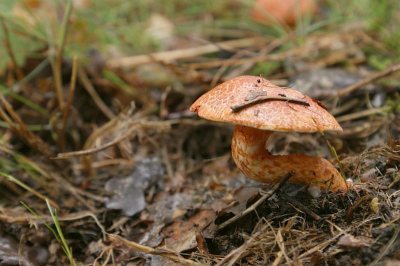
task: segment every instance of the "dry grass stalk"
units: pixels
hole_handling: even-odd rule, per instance
[[[181,265],[198,265],[198,263],[194,262],[194,261],[183,258],[171,251],[163,249],[156,249],[141,245],[135,242],[131,241],[129,241],[117,235],[113,234],[108,234],[112,241],[120,242],[128,247],[140,252],[153,255],[158,255],[169,259],[180,264]]]
[[[384,77],[386,77],[398,71],[400,71],[400,64],[396,65],[394,65],[387,68],[387,69],[375,74],[370,77],[360,81],[345,88],[340,90],[336,95],[329,98],[326,100],[331,100],[336,97],[341,97],[354,91],[366,85]]]
[[[59,140],[59,144],[61,151],[65,151],[65,133],[67,121],[69,115],[69,111],[71,107],[75,92],[76,85],[76,81],[78,65],[78,61],[76,55],[73,60],[72,73],[71,75],[70,88],[65,108],[64,109],[62,116],[62,122],[60,132]]]
[[[90,95],[96,104],[106,117],[107,116],[111,121],[115,116],[115,115],[108,107],[104,102],[96,91],[93,85],[89,79],[84,69],[80,67],[78,67],[78,77],[83,86]]]
[[[44,201],[47,199],[51,205],[55,208],[59,209],[59,205],[52,200],[48,198],[39,192],[25,184],[16,178],[10,175],[0,172],[0,176],[1,175],[7,178],[8,181],[16,183],[16,184],[37,197],[43,200]]]
[[[239,48],[253,45],[262,42],[264,38],[257,37],[253,38],[250,38],[235,40],[226,41],[213,44],[209,44],[193,48],[181,49],[156,53],[154,53],[147,55],[142,55],[110,60],[105,65],[110,68],[131,68],[139,65],[148,63],[153,62],[169,62],[174,60],[186,58],[190,58],[204,54],[216,52],[221,50],[225,50],[230,51],[234,48]]]
[[[8,56],[9,56],[12,62],[16,72],[18,80],[22,80],[24,77],[24,75],[21,69],[18,64],[15,56],[10,42],[8,29],[5,23],[3,15],[0,14],[0,23],[2,27],[4,35],[4,42]]]
[[[0,115],[4,121],[6,121],[9,125],[11,130],[15,133],[21,138],[31,147],[44,155],[48,158],[52,157],[51,149],[42,139],[27,129],[26,125],[5,98],[2,93],[0,96],[0,101],[2,105],[0,108]],[[5,110],[9,113],[11,117],[8,116]],[[3,108],[4,105],[5,111]]]

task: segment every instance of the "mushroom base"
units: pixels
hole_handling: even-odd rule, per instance
[[[312,187],[316,187],[320,189],[329,189],[334,192],[339,191],[347,191],[346,183],[335,167],[325,159],[302,154],[278,155],[271,155],[266,148],[266,142],[273,131],[260,130],[255,128],[237,125],[234,130],[232,142],[232,156],[238,168],[242,172],[248,177],[257,181],[267,183],[277,183],[285,175],[290,171],[294,171],[296,173],[289,179],[289,183],[308,184]]]

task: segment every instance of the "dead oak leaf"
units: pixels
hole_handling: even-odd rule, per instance
[[[203,229],[216,219],[216,213],[212,210],[200,210],[194,215],[186,220],[178,220],[173,223],[162,230],[162,233],[165,237],[165,245],[167,249],[172,250],[176,252],[181,252],[185,250],[189,250],[197,247],[198,244],[196,239],[201,233]]]

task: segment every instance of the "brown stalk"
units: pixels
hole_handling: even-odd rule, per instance
[[[53,200],[49,199],[45,196],[39,192],[22,182],[16,178],[10,175],[4,173],[0,171],[0,175],[6,177],[9,182],[13,182],[22,188],[31,193],[37,197],[45,201],[46,200],[48,200],[50,204],[51,205],[55,208],[59,209],[59,205],[55,202]]]
[[[65,133],[67,120],[73,99],[74,97],[76,85],[76,81],[78,64],[77,57],[75,56],[73,60],[72,74],[71,75],[70,88],[69,92],[68,97],[64,111],[63,110],[62,125],[60,130],[59,143],[60,148],[63,152],[65,149]]]
[[[140,252],[147,253],[145,254],[158,255],[167,258],[175,262],[179,263],[179,265],[198,265],[198,263],[194,262],[194,261],[183,258],[171,251],[157,248],[156,249],[142,245],[132,241],[129,241],[117,235],[113,234],[108,234],[108,235],[113,241],[117,241],[123,244],[128,247]]]
[[[96,91],[93,85],[90,81],[85,71],[85,70],[80,67],[78,67],[78,77],[80,81],[86,90],[90,95],[95,103],[97,104],[98,108],[102,111],[104,115],[110,119],[114,119],[115,115],[108,107],[103,101]]]
[[[4,34],[4,44],[7,52],[12,61],[15,68],[18,80],[22,80],[24,77],[23,73],[19,66],[18,67],[17,61],[14,54],[13,50],[10,43],[9,36],[9,32],[7,27],[4,21],[4,19],[2,15],[0,15],[0,21]]]
[[[337,94],[328,98],[327,100],[331,100],[335,98],[336,97],[341,97],[354,91],[360,88],[361,87],[373,82],[374,81],[379,79],[390,75],[400,70],[400,64],[396,65],[391,66],[384,70],[370,77],[360,81],[345,88],[340,90]]]
[[[262,97],[257,97],[256,99],[245,102],[244,103],[233,106],[231,106],[232,112],[238,112],[248,107],[262,102],[269,101],[283,101],[290,102],[298,104],[305,106],[309,106],[309,103],[305,102],[307,101],[302,101],[297,99],[285,97],[273,96],[266,96]]]
[[[60,110],[64,112],[65,103],[64,101],[62,83],[62,71],[63,51],[65,44],[66,36],[68,28],[69,23],[68,22],[71,12],[72,5],[72,1],[67,1],[63,18],[62,24],[58,31],[58,36],[56,47],[50,47],[56,51],[55,56],[50,56],[50,60],[53,74],[54,78],[56,91]]]
[[[169,51],[154,53],[147,55],[141,55],[123,58],[109,60],[106,64],[108,68],[134,67],[143,64],[162,61],[166,62],[174,60],[186,58],[190,58],[204,54],[216,52],[222,50],[226,50],[230,51],[234,48],[246,47],[263,41],[263,38],[256,37],[254,38],[247,38],[243,39],[226,41],[213,44],[207,44],[202,46],[191,48]]]
[[[21,138],[31,147],[38,151],[47,157],[53,157],[48,146],[41,138],[35,135],[35,134],[28,130],[25,124],[19,116],[13,109],[12,107],[4,97],[1,93],[0,96],[0,101],[2,106],[0,106],[0,115],[9,125],[11,130],[15,133]],[[5,109],[9,113],[11,117],[6,114]],[[17,123],[18,127],[14,124]],[[5,110],[2,107],[4,106]]]

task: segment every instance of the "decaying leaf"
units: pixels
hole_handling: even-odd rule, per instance
[[[178,252],[181,252],[185,250],[189,250],[197,247],[197,243],[196,236],[200,232],[214,220],[216,216],[214,210],[200,210],[193,216],[186,220],[180,220],[176,221],[169,226],[165,228],[162,232],[165,237],[165,244],[168,249]]]
[[[106,190],[114,193],[111,198],[106,198],[106,207],[112,209],[121,209],[126,216],[131,216],[143,210],[146,206],[146,204],[144,192],[148,187],[157,183],[162,184],[162,177],[164,173],[164,169],[159,159],[157,158],[146,158],[136,164],[134,171],[131,175],[123,179],[115,177],[108,181],[105,186]]]
[[[363,236],[355,236],[347,234],[340,238],[337,244],[339,246],[344,249],[360,249],[364,247],[369,247],[374,241],[374,239],[369,237]]]

